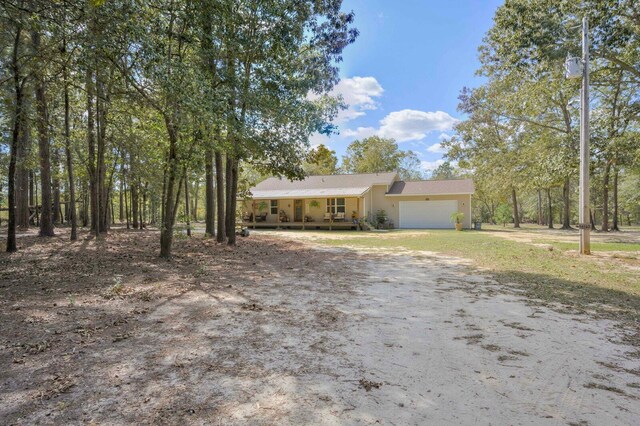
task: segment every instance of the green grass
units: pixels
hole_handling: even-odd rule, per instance
[[[609,242],[605,243],[591,242],[591,250],[594,252],[625,251],[634,252],[640,252],[640,243],[622,242]],[[541,240],[538,242],[552,245],[555,248],[563,250],[578,250],[578,243],[560,242],[548,240]]]
[[[512,241],[480,231],[457,232],[450,230],[432,230],[428,231],[394,231],[386,233],[353,233],[345,232],[323,233],[318,242],[326,245],[347,247],[396,250],[429,251],[471,259],[475,266],[485,268],[499,282],[516,286],[529,296],[547,302],[555,302],[577,311],[592,310],[613,318],[621,316],[636,320],[640,319],[640,272],[609,258],[583,257],[565,250],[575,250],[575,244],[552,242],[553,250],[527,243]],[[592,250],[612,251],[624,247],[628,250],[637,249],[638,244],[612,243],[596,243]],[[624,259],[628,262],[637,262],[636,267],[640,267],[639,256]]]

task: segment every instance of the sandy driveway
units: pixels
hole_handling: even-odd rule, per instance
[[[98,328],[90,339],[48,359],[46,351],[15,365],[3,359],[0,374],[0,415],[7,423],[186,424],[616,424],[634,424],[640,416],[639,360],[627,356],[634,348],[615,343],[621,331],[612,323],[571,316],[528,304],[481,276],[469,275],[461,260],[425,254],[366,253],[296,245],[294,251],[277,253],[283,263],[276,268],[258,260],[242,264],[243,276],[233,280],[216,272],[220,262],[231,262],[234,257],[210,259],[190,275],[179,271],[180,292],[126,301],[129,314],[123,329],[102,338]],[[277,233],[253,234],[249,244],[266,254],[287,243]],[[118,305],[107,305],[102,308],[113,313]],[[7,354],[11,336],[3,336]],[[35,386],[41,378],[47,386]]]

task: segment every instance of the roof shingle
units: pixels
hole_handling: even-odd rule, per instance
[[[454,180],[437,180],[415,181],[398,181],[394,183],[387,193],[387,195],[434,195],[457,194],[474,194],[474,185],[472,179],[456,179]]]

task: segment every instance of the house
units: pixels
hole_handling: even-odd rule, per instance
[[[396,172],[385,173],[309,176],[299,182],[273,177],[265,180],[250,189],[251,198],[243,201],[243,225],[257,227],[280,226],[294,228],[352,228],[354,218],[360,219],[365,218],[372,224],[382,210],[388,224],[396,228],[453,228],[451,213],[464,212],[463,227],[471,228],[471,197],[474,192],[474,185],[471,179],[447,180],[402,181]]]

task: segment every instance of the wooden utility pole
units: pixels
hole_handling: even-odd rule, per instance
[[[589,164],[590,158],[589,141],[590,137],[589,114],[589,52],[588,21],[586,15],[582,22],[582,61],[583,65],[581,99],[581,117],[580,140],[580,179],[579,202],[580,206],[579,215],[580,239],[579,249],[581,254],[586,255],[590,255],[590,227],[589,220],[590,216],[589,201],[590,196],[589,191]]]

